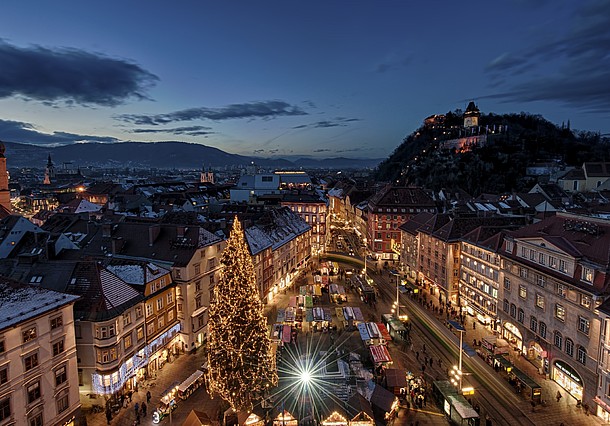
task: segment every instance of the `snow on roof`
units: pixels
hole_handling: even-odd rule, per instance
[[[38,287],[28,285],[4,278],[0,280],[0,312],[4,313],[0,317],[0,330],[13,326],[75,301],[80,297],[69,295]]]
[[[331,197],[335,197],[339,198],[343,197],[343,190],[340,188],[333,188],[329,190],[328,191],[328,196]]]
[[[141,263],[128,264],[110,265],[106,268],[111,272],[129,284],[134,285],[144,285],[162,276],[170,273],[170,270],[149,262],[149,263],[145,265]]]
[[[124,303],[128,302],[132,299],[140,296],[140,293],[127,284],[120,278],[115,275],[107,269],[102,269],[100,272],[100,279],[103,293],[107,301],[112,307],[116,307]]]
[[[221,239],[219,236],[212,233],[208,231],[203,228],[199,228],[199,248],[208,246],[221,241]]]
[[[299,216],[288,208],[283,208],[270,211],[267,217],[269,220],[264,223],[260,223],[246,229],[245,234],[250,250],[253,255],[269,247],[274,250],[280,247],[296,237],[308,231],[311,227]]]
[[[87,200],[83,199],[78,205],[74,212],[76,213],[87,212],[95,212],[100,211],[102,207],[96,204],[92,203]]]

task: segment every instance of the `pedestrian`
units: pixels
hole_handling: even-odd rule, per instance
[[[473,320],[473,330],[477,329],[476,328],[476,324]]]
[[[147,413],[147,407],[146,402],[143,401],[141,405],[141,409],[143,417],[146,417]]]
[[[419,351],[416,351],[416,359],[419,360]]]
[[[136,402],[134,408],[136,416],[136,418],[139,414],[139,406],[138,402]]]
[[[132,399],[133,391],[131,390],[128,391],[128,395],[129,403],[133,402],[132,401]]]
[[[427,345],[423,344],[423,352],[426,353],[426,346]]]
[[[151,394],[149,390],[148,390],[146,394],[146,402],[149,403],[150,403],[151,398]]]
[[[558,389],[556,396],[556,399],[558,403],[562,397],[561,393]]]
[[[431,368],[433,365],[433,360],[432,356],[429,360],[430,366]]]
[[[109,405],[107,405],[106,409],[106,413],[107,425],[110,425],[111,423],[112,417],[112,413]]]

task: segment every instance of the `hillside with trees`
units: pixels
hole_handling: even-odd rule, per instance
[[[435,190],[445,189],[450,190],[462,189],[475,196],[482,193],[498,193],[527,190],[536,183],[535,179],[526,176],[526,167],[534,163],[545,162],[555,162],[563,166],[581,166],[584,161],[610,161],[610,141],[597,133],[570,130],[569,124],[559,127],[540,116],[525,113],[498,115],[492,113],[480,116],[478,130],[487,133],[487,144],[465,151],[443,148],[443,142],[460,136],[460,132],[464,133],[462,110],[456,110],[445,115],[442,125],[424,125],[404,139],[389,158],[383,161],[377,168],[377,179],[407,185],[415,185]],[[503,128],[502,132],[494,131]]]

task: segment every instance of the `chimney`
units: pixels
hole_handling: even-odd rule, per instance
[[[120,252],[123,247],[124,243],[124,241],[122,237],[116,237],[118,238],[113,238],[111,242],[111,251],[113,255],[115,255]]]
[[[107,238],[111,237],[112,231],[112,224],[108,223],[104,223],[103,225],[102,223],[102,237]]]
[[[160,232],[160,224],[157,224],[149,226],[148,232],[149,236],[149,246],[153,246],[154,243],[158,236]]]

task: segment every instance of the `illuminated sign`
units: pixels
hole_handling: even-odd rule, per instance
[[[561,361],[556,361],[555,363],[555,367],[563,373],[569,378],[573,381],[577,383],[578,385],[582,386],[582,382],[580,377],[578,373],[572,367],[565,363]]]

